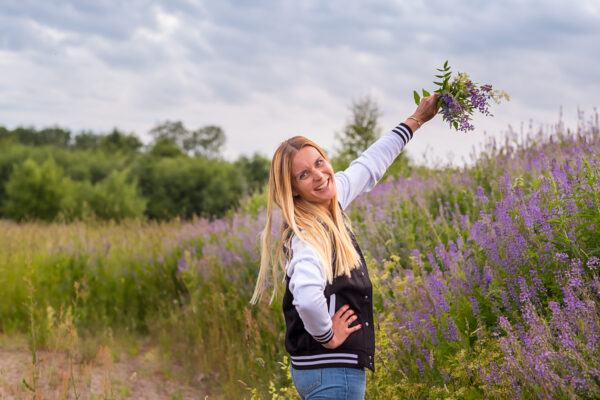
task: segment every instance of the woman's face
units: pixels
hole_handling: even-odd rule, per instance
[[[324,206],[329,206],[331,200],[335,194],[335,186],[334,175],[332,167],[314,147],[310,146],[306,146],[299,150],[292,159],[292,187],[294,196],[299,196],[308,201]]]

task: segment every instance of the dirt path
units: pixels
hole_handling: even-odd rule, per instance
[[[176,378],[179,368],[170,365],[168,369],[162,367],[156,356],[151,350],[143,352],[136,356],[120,356],[115,360],[109,348],[100,347],[94,360],[82,363],[71,362],[66,352],[39,351],[37,366],[33,368],[32,357],[26,346],[0,346],[0,399],[76,399],[146,399],[150,400],[167,399],[209,399],[199,388],[184,385]],[[38,374],[37,384],[34,384],[34,372]],[[23,383],[24,379],[37,395]]]

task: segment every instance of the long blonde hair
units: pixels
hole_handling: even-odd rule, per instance
[[[347,225],[337,200],[337,193],[333,197],[327,210],[298,196],[292,196],[292,159],[302,147],[313,146],[328,163],[329,161],[323,150],[317,145],[305,137],[296,136],[283,142],[277,149],[273,157],[270,170],[266,225],[262,233],[261,261],[259,273],[251,303],[255,304],[260,300],[267,285],[267,272],[270,266],[274,288],[270,301],[274,300],[277,290],[277,272],[279,266],[285,275],[286,258],[282,256],[285,245],[291,252],[291,238],[295,235],[301,240],[309,244],[316,252],[319,258],[323,274],[328,282],[332,283],[334,277],[345,275],[350,276],[350,271],[360,266],[360,258],[352,242]],[[273,210],[274,204],[281,209],[282,219],[279,237],[273,252],[271,246],[271,234]],[[332,261],[336,268],[333,272]]]

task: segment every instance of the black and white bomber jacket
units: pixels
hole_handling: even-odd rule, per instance
[[[288,249],[288,260],[286,268],[286,289],[283,299],[283,309],[286,326],[285,347],[291,357],[292,366],[297,369],[310,369],[330,367],[339,367],[368,368],[374,371],[375,336],[373,318],[372,287],[363,255],[353,234],[351,237],[361,259],[361,266],[351,271],[351,277],[343,276],[336,277],[331,284],[327,283],[321,271],[319,258],[314,250],[306,243],[294,236],[291,240],[291,249]],[[411,129],[402,123],[384,135],[372,145],[344,171],[334,174],[338,200],[343,211],[359,194],[372,190],[387,169],[413,136]],[[322,343],[328,342],[333,336],[331,318],[338,309],[348,303],[358,317],[351,326],[362,324],[362,328],[352,333],[343,344],[333,350],[323,347]]]

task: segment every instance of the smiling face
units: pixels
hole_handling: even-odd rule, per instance
[[[330,203],[335,194],[335,183],[333,170],[330,163],[321,155],[317,149],[311,146],[305,146],[299,150],[294,156],[292,160],[292,187],[294,196],[299,196],[308,201],[314,203],[327,207]]]

